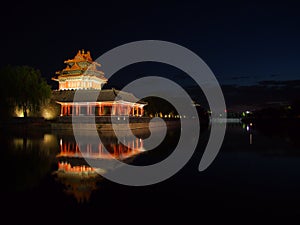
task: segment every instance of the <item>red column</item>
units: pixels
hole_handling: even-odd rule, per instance
[[[89,105],[85,106],[87,107],[87,115],[91,114],[90,113],[90,106]]]
[[[98,146],[98,155],[101,156],[102,152],[102,143],[99,143]]]
[[[137,137],[135,141],[136,143],[136,148],[139,149],[139,139]]]
[[[140,148],[143,148],[143,141],[144,140],[140,139]]]
[[[101,103],[100,106],[99,110],[100,108],[99,112],[99,115],[103,115],[103,107]]]
[[[114,104],[112,106],[112,115],[116,115],[117,106]]]
[[[60,139],[60,152],[62,153],[63,152],[63,148],[62,139]]]
[[[114,108],[113,112],[111,113],[114,115],[118,114],[117,113],[117,105],[116,104],[112,104],[112,110]]]
[[[120,115],[121,113],[120,109],[120,105],[118,103],[116,106],[116,115]]]

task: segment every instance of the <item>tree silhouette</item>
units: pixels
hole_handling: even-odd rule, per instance
[[[41,105],[46,102],[46,100],[50,98],[51,94],[51,88],[41,76],[40,71],[28,66],[18,66],[14,67],[10,66],[5,66],[0,72],[1,79],[2,81],[0,85],[2,102],[4,102],[3,114],[9,114],[16,106],[23,111],[24,117],[27,117],[27,111],[38,111]]]

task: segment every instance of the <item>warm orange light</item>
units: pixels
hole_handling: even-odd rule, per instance
[[[18,117],[24,117],[24,115],[23,110],[17,107],[15,109],[15,115]],[[29,109],[27,109],[27,116],[30,112]]]
[[[55,113],[54,109],[49,108],[45,108],[43,109],[42,110],[42,116],[46,119],[48,120],[53,119],[56,117],[56,113]]]
[[[58,162],[58,170],[68,172],[80,173],[83,172],[94,172],[95,170],[94,168],[85,166],[86,165],[76,166],[71,166],[71,164],[66,162]]]
[[[105,146],[101,143],[100,142],[96,149],[94,148],[89,144],[85,145],[81,144],[77,144],[72,142],[66,142],[62,140],[60,140],[60,152],[58,156],[56,157],[85,157],[99,159],[118,159],[118,160],[132,157],[145,151],[143,147],[143,140],[141,139],[135,139],[137,140],[128,141],[126,146],[122,144],[110,144],[111,150],[107,149],[109,152],[103,151],[104,147]],[[79,147],[80,145],[80,149],[79,151]]]
[[[104,76],[104,72],[96,68],[101,66],[99,63],[93,62],[92,58],[88,50],[86,54],[84,51],[78,51],[77,55],[73,58],[63,62],[67,64],[66,68],[55,73],[59,76],[56,78],[51,78],[54,80],[59,82],[59,90],[78,89],[84,89],[88,88],[97,89],[101,89],[102,85],[108,81]]]

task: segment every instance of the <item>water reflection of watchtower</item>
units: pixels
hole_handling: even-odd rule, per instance
[[[103,138],[97,142],[93,141],[94,142],[77,142],[71,138],[70,139],[64,138],[66,139],[60,138],[60,152],[58,157],[78,157],[83,158],[81,157],[87,158],[86,157],[90,158],[109,159],[113,158],[118,159],[124,159],[129,158],[138,154],[144,151],[143,144],[143,139],[134,137],[129,138],[124,137],[123,144],[119,143],[117,139],[113,140],[111,136],[107,141],[105,138]]]

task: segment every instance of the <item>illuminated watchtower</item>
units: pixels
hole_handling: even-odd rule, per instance
[[[59,90],[65,90],[88,89],[101,90],[102,86],[108,81],[104,76],[104,73],[98,69],[101,65],[99,63],[93,62],[89,50],[85,54],[84,50],[81,51],[79,50],[76,56],[72,59],[64,61],[65,64],[67,64],[66,68],[60,71],[56,72],[57,77],[51,78],[54,80],[59,82]]]
[[[59,82],[59,89],[52,92],[52,97],[54,101],[60,105],[60,116],[70,116],[74,115],[79,116],[89,116],[93,115],[98,116],[111,116],[109,115],[118,116],[143,116],[144,112],[143,108],[147,103],[139,100],[131,93],[125,92],[114,89],[102,89],[102,87],[107,81],[103,72],[99,70],[100,64],[93,61],[89,51],[85,52],[83,50],[78,52],[74,59],[70,59],[63,62],[67,64],[66,68],[60,71],[56,72],[57,76],[51,79]],[[75,92],[80,89],[85,89],[85,96],[75,102],[74,99]],[[97,99],[92,99],[88,96],[94,96],[98,95]]]

